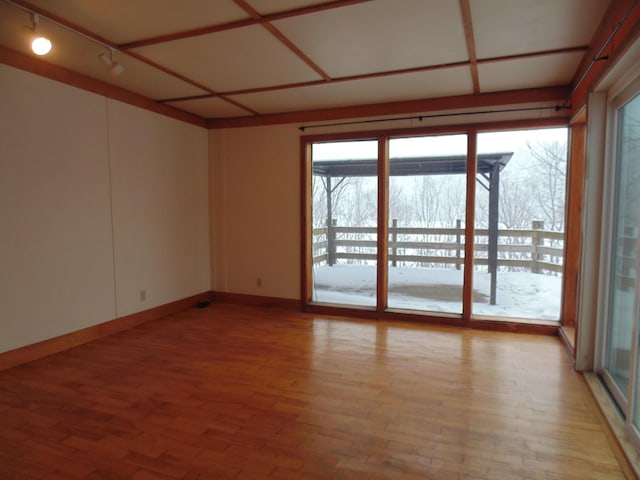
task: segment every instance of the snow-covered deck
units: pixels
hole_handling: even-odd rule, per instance
[[[497,272],[497,305],[489,305],[490,274],[483,272],[474,272],[474,293],[473,314],[537,320],[557,321],[560,315],[562,288],[562,278],[557,276],[524,272]],[[389,267],[389,307],[394,308],[438,312],[461,313],[463,270],[447,269],[411,268]],[[376,306],[376,266],[348,265],[318,266],[313,270],[314,280],[313,301],[319,302],[371,306]]]

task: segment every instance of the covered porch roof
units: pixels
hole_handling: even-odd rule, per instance
[[[465,174],[467,166],[467,155],[441,155],[437,156],[403,157],[390,158],[390,176],[410,176],[456,174]],[[326,177],[356,177],[377,176],[378,159],[341,159],[339,160],[325,160],[313,161],[312,171],[314,175],[318,175]],[[501,153],[487,153],[478,155],[478,173],[490,175],[495,171],[496,165],[500,171],[506,166],[514,152],[503,152]]]

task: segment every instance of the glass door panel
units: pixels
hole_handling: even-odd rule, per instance
[[[632,361],[634,324],[637,320],[638,272],[638,232],[640,224],[640,97],[636,97],[620,109],[618,116],[618,136],[616,144],[617,153],[614,192],[614,202],[609,285],[609,303],[605,341],[605,349],[604,368],[617,388],[616,396],[622,396],[623,403],[628,400],[628,395]]]
[[[477,315],[537,321],[558,321],[560,317],[562,287],[568,132],[565,128],[478,133],[478,161],[476,190],[473,313]]]
[[[312,145],[312,301],[325,303],[375,307],[377,298],[377,255],[378,179],[378,142],[374,140],[361,141],[318,143]]]
[[[391,139],[389,146],[389,267],[388,304],[389,308],[418,310],[461,314],[462,310],[462,296],[464,249],[464,225],[466,198],[467,135],[444,135]]]

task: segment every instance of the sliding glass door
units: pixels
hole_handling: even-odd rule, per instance
[[[560,320],[564,258],[566,181],[567,175],[568,128],[486,132],[478,134],[478,150],[475,222],[474,275],[474,313],[479,315],[526,320]]]
[[[389,146],[389,264],[388,304],[389,308],[462,314],[464,243],[464,223],[466,204],[467,135],[440,135],[390,139]]]
[[[604,298],[609,299],[604,311],[604,346],[602,358],[601,372],[620,408],[627,416],[631,416],[636,430],[640,423],[640,412],[639,401],[640,387],[638,363],[638,334],[640,286],[638,279],[640,255],[639,231],[640,227],[640,94],[618,106],[612,126],[616,132],[614,146],[614,166],[608,187],[610,194],[610,214],[608,260],[609,266]],[[636,403],[630,415],[632,402]]]
[[[408,310],[467,320],[512,320],[544,323],[559,322],[564,261],[564,231],[568,128],[562,127],[480,132],[474,128],[461,132],[454,129],[437,132],[370,132],[371,137],[355,134],[311,137],[305,144],[305,219],[303,291],[304,302],[382,310]]]
[[[333,304],[375,307],[377,287],[377,213],[378,145],[376,140],[359,141],[316,143],[312,145],[312,186],[311,190],[312,218],[312,301]]]

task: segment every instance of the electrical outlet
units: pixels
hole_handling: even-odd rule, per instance
[[[143,289],[139,291],[139,297],[141,302],[147,301],[146,300],[146,290]]]

